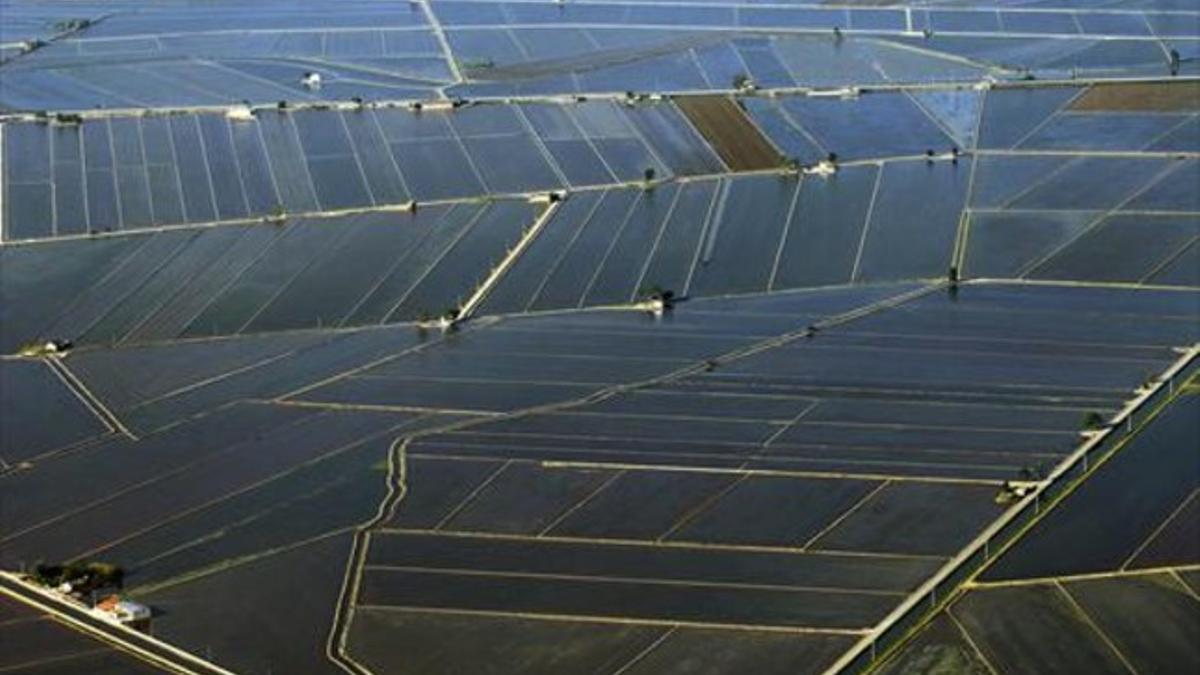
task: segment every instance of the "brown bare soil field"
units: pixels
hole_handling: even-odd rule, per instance
[[[1200,82],[1189,81],[1174,83],[1156,83],[1104,84],[1094,85],[1073,103],[1069,109],[1079,111],[1189,111],[1200,110]]]
[[[778,152],[731,97],[717,95],[677,97],[675,103],[733,171],[743,171],[774,168],[781,164],[781,158]]]

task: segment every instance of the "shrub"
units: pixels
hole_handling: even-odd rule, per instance
[[[1106,426],[1106,422],[1104,417],[1100,412],[1094,411],[1089,411],[1084,416],[1082,422],[1082,428],[1086,430],[1095,430],[1100,429]]]

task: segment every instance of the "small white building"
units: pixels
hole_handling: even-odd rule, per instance
[[[320,88],[322,83],[322,78],[319,72],[306,72],[301,79],[301,84],[305,87],[311,90],[315,90]]]
[[[117,623],[136,626],[144,625],[148,623],[152,615],[150,608],[144,605],[128,600],[124,600],[115,595],[110,595],[96,604],[94,609]]]

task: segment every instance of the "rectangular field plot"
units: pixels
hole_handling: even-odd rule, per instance
[[[971,540],[978,531],[1001,514],[1003,508],[995,503],[995,489],[987,486],[943,485],[926,485],[914,483],[902,483],[888,485],[858,505],[856,509],[811,543],[814,549],[850,550],[931,555],[950,555]]]
[[[304,542],[352,527],[374,515],[385,492],[384,465],[390,446],[407,427],[398,428],[360,443],[348,437],[349,445],[291,468],[199,508],[188,510],[158,526],[121,541],[104,552],[104,559],[121,564],[126,571],[125,583],[130,586],[148,587],[209,568]]]
[[[1152,186],[1172,168],[1172,160],[1155,157],[1140,157],[1118,160],[1110,158],[1085,156],[1070,161],[1060,169],[1015,197],[1009,204],[1012,209],[1049,210],[1106,210],[1119,208]]]
[[[892,428],[904,426],[925,427],[950,430],[955,429],[991,429],[1013,431],[1021,429],[1051,432],[1067,429],[1078,423],[1082,414],[1081,410],[1067,407],[1026,407],[963,403],[930,403],[915,401],[893,401],[849,398],[844,399],[830,398],[822,400],[801,419],[808,423],[857,423]]]
[[[1143,84],[1097,84],[1084,89],[1061,87],[996,89],[987,93],[982,121],[982,146],[990,148],[1013,148],[1041,150],[1087,150],[1132,151],[1147,149],[1162,151],[1180,151],[1193,149],[1194,145],[1185,135],[1172,133],[1192,121],[1198,100],[1193,82],[1165,83]]]
[[[1168,673],[1200,660],[1197,648],[1200,626],[1196,613],[1200,601],[1183,580],[1191,571],[1169,570],[1152,574],[1119,574],[1097,577],[1068,577],[1012,586],[983,586],[974,588],[919,629],[914,638],[897,651],[879,672],[892,675],[920,670],[933,664],[968,673],[1022,672],[1027,668],[1053,667],[1090,672],[1133,672]]]
[[[481,433],[452,433],[418,439],[411,449],[421,454],[438,457],[454,457],[488,459],[522,459],[546,462],[568,462],[633,464],[640,467],[662,465],[686,467],[718,467],[734,469],[751,463],[758,446],[751,444],[717,444],[710,441],[650,441],[638,439],[601,439],[526,436],[520,437],[490,435]]]
[[[588,408],[589,413],[644,415],[681,419],[701,419],[712,420],[725,418],[744,421],[766,421],[785,422],[794,418],[815,403],[814,399],[785,396],[744,396],[715,393],[700,395],[666,389],[644,388],[635,392],[611,397]]]
[[[1169,672],[1183,664],[1200,664],[1200,599],[1170,573],[1063,582],[1063,588],[1138,672]]]
[[[687,363],[683,358],[647,358],[609,359],[603,350],[606,340],[598,339],[592,349],[578,341],[555,339],[569,336],[544,335],[553,343],[574,344],[575,349],[558,354],[540,348],[544,343],[541,332],[515,334],[488,329],[478,334],[463,334],[438,348],[415,351],[377,366],[325,384],[301,395],[302,400],[351,404],[483,410],[488,411],[509,410],[576,398],[611,385],[661,376]],[[501,347],[499,338],[518,337],[510,347]],[[613,335],[611,343],[627,342],[629,337]],[[480,358],[492,359],[493,366],[481,367]],[[498,338],[493,345],[492,334]]]
[[[687,292],[699,295],[716,295],[765,291],[770,281],[771,268],[797,198],[799,182],[776,176],[755,176],[729,182],[719,199],[718,212],[709,224],[704,247],[699,256],[694,279],[689,284]]]
[[[779,105],[798,129],[815,139],[819,146],[843,160],[922,155],[929,149],[941,154],[956,144],[937,123],[905,92],[867,94],[853,99],[797,97],[781,98]]]
[[[1151,215],[1196,211],[1194,193],[1185,187],[1195,183],[1196,168],[1192,159],[1149,156],[1132,156],[1128,158],[1047,153],[1032,155],[987,155],[979,157],[969,204],[976,209],[1012,211],[1012,215],[1044,216],[1047,211],[1091,211],[1128,210],[1136,213],[1147,212]]]
[[[499,574],[619,578],[754,586],[826,589],[855,589],[867,592],[898,595],[916,585],[938,562],[905,557],[811,554],[765,549],[751,550],[683,544],[673,545],[582,539],[446,535],[435,532],[387,531],[373,534],[367,568],[419,569],[457,571],[491,571]]]
[[[718,586],[661,584],[631,581],[589,580],[486,575],[421,571],[371,570],[364,578],[359,598],[360,605],[418,607],[593,617],[770,627],[816,627],[850,629],[866,627],[881,618],[896,598],[887,596],[802,590],[731,588]]]
[[[95,383],[101,396],[114,396],[118,415],[127,425],[144,433],[175,421],[243,399],[277,397],[419,345],[421,336],[409,326],[352,331],[293,333],[286,338],[271,340],[246,336],[213,340],[184,341],[76,353],[73,357],[81,360],[81,375],[89,385]],[[196,358],[188,367],[174,366],[172,372],[158,372],[154,364],[170,364]],[[122,370],[121,376],[113,376],[113,370]],[[203,361],[210,352],[213,360]]]
[[[5,240],[12,241],[193,223],[263,218],[284,210],[299,213],[402,204],[411,199],[424,201],[560,189],[573,180],[590,185],[640,180],[647,168],[662,176],[717,173],[724,167],[670,101],[629,108],[602,101],[548,106],[487,105],[473,106],[454,112],[414,112],[398,109],[259,111],[253,120],[236,122],[215,114],[88,120],[73,126],[21,123],[5,127]]]
[[[1200,112],[1200,91],[1195,82],[1182,82],[1174,83],[1160,82],[1158,83],[1101,83],[1091,86],[1071,104],[1070,110],[1095,112],[1130,111],[1153,112]]]
[[[752,672],[767,675],[799,674],[814,675],[830,664],[837,654],[848,647],[851,638],[834,635],[785,635],[771,633],[682,628],[675,631],[626,671],[632,675],[646,675],[657,674],[678,675],[687,672],[693,659],[698,659],[719,669],[726,669],[730,672]]]
[[[256,557],[197,576],[139,590],[139,597],[163,613],[154,620],[156,636],[192,653],[205,653],[206,646],[222,667],[239,672],[255,672],[277,667],[288,672],[330,674],[338,670],[325,658],[322,639],[330,630],[329,608],[335,605],[349,544],[349,534],[328,536]],[[250,632],[260,636],[250,644],[241,638]],[[231,631],[210,632],[212,626],[220,623]],[[219,619],[224,612],[231,610],[236,618]],[[289,610],[280,616],[274,609],[285,607]],[[299,585],[306,590],[302,595],[295,592]]]
[[[0,468],[6,468],[54,451],[67,448],[108,434],[112,431],[67,384],[54,367],[35,361],[2,360],[0,364],[0,416],[6,421],[0,425]]]
[[[849,167],[829,178],[760,175],[698,181],[639,190],[630,188],[572,195],[482,304],[484,313],[508,313],[624,304],[636,301],[656,289],[697,298],[844,284],[942,276],[949,267],[968,168],[898,162],[884,167]],[[919,197],[932,191],[946,194],[946,199],[930,200]]]
[[[682,541],[789,547],[805,547],[825,527],[879,486],[875,482],[819,479],[804,479],[749,475],[715,496],[702,507],[674,525],[664,536],[674,541]]]
[[[846,167],[826,180],[807,180],[802,185],[795,208],[781,247],[771,289],[829,285],[851,282],[873,196],[878,188],[880,169],[874,166]]]
[[[1200,485],[1200,473],[1194,460],[1194,449],[1200,441],[1200,396],[1186,395],[1167,409],[1031,530],[982,576],[989,580],[1032,578],[1122,569],[1178,511]]]
[[[1195,340],[1199,330],[1189,318],[1200,298],[1192,291],[1162,291],[1143,294],[1129,289],[1108,288],[1088,289],[1059,287],[1034,290],[1001,284],[962,287],[955,299],[941,294],[930,295],[892,312],[881,312],[846,327],[847,333],[943,337],[966,337],[983,341],[1007,342],[1025,340],[1032,344],[1055,343],[1095,344],[1099,348],[1116,347],[1122,350],[1141,351],[1142,347],[1183,346]],[[1158,351],[1159,358],[1170,356],[1167,352]]]
[[[903,675],[928,669],[932,665],[950,668],[952,672],[973,675],[981,675],[994,672],[951,617],[941,612],[920,629],[914,638],[884,662],[878,671],[882,675]]]
[[[375,671],[407,674],[445,672],[498,673],[511,667],[522,668],[530,672],[591,672],[615,668],[634,660],[670,628],[652,625],[574,620],[547,620],[531,616],[461,614],[424,610],[357,607],[348,634],[348,648],[356,660]],[[547,649],[549,643],[562,648]]]
[[[1021,586],[983,590],[969,593],[950,609],[978,647],[986,660],[1001,672],[1027,672],[1031,669],[1051,668],[1058,672],[1129,673],[1122,657],[1088,619],[1077,611],[1064,591],[1053,586]]]
[[[852,270],[855,281],[879,281],[939,277],[948,269],[970,172],[965,164],[943,162],[934,164],[903,162],[883,166],[859,255]]]
[[[125,11],[128,5],[119,5],[110,14],[91,6],[72,13],[61,9],[15,8],[22,16],[13,19],[37,31],[5,38],[5,47],[27,37],[57,38],[5,79],[4,107],[23,110],[211,106],[248,102],[274,104],[277,100],[302,101],[427,97],[437,84],[449,82],[450,71],[422,12],[383,13],[368,3],[348,3],[333,7],[310,7],[289,16],[284,4],[271,2],[252,8],[233,7],[219,16],[198,14],[193,6],[156,7],[150,15]],[[302,86],[301,77],[318,61],[325,79],[317,90]],[[90,18],[88,29],[58,34],[63,24]]]
[[[893,601],[927,574],[937,562],[918,558],[817,555],[768,550],[741,550],[707,546],[639,544],[590,538],[549,538],[444,535],[434,532],[386,531],[373,534],[363,588],[358,600],[360,607],[432,608],[506,614],[521,612],[532,616],[673,621],[692,623],[853,628],[859,617]],[[515,585],[527,590],[514,605],[513,596],[502,591]]]
[[[1200,214],[1193,216],[1167,216],[1119,215],[1102,220],[1028,271],[1029,278],[1113,282],[1140,282],[1148,279],[1170,264],[1200,237]]]
[[[736,379],[745,378],[785,384],[793,383],[819,387],[867,388],[898,382],[908,382],[914,389],[929,390],[951,388],[969,391],[1000,387],[1018,391],[1022,388],[1076,389],[1121,394],[1131,380],[1150,374],[1154,362],[1112,363],[1102,372],[1063,367],[1062,356],[1054,369],[1055,361],[1049,357],[1004,354],[1002,361],[996,354],[946,351],[906,350],[903,338],[893,340],[895,347],[840,347],[838,334],[831,333],[794,346],[784,347],[733,364],[710,377]],[[864,370],[854,368],[859,364],[870,365]]]
[[[1165,151],[1189,151],[1191,143],[1181,143],[1182,137],[1170,133],[1194,119],[1194,115],[1185,114],[1091,113],[1062,112],[1045,122],[1019,145],[1020,149],[1041,150],[1071,150],[1134,151],[1150,148]]]
[[[743,630],[723,630],[654,624],[385,608],[356,608],[348,644],[356,660],[382,672],[412,673],[433,672],[499,673],[496,663],[533,672],[607,672],[622,668],[635,675],[681,675],[694,657],[733,672],[754,672],[769,675],[798,674],[815,675],[852,641],[850,637],[833,635],[805,635]],[[552,651],[545,648],[548,643],[560,646]],[[397,658],[403,653],[414,657]]]
[[[0,674],[137,675],[161,670],[374,675],[1176,675],[1200,667],[1200,230],[1200,16],[1189,0],[960,0],[898,4],[892,0],[309,0],[140,3],[134,0],[0,0],[0,574],[42,564],[104,562],[122,570],[121,594],[152,608],[154,636],[184,652],[150,665],[0,596]]]
[[[415,213],[377,212],[332,218],[296,219],[283,225],[255,224],[138,234],[122,241],[126,246],[107,249],[92,241],[58,241],[6,252],[13,265],[13,292],[23,289],[22,268],[66,257],[66,263],[48,273],[53,284],[90,283],[69,303],[51,308],[26,308],[37,296],[14,295],[14,334],[6,339],[69,338],[80,344],[118,344],[177,338],[376,324],[436,315],[464,301],[537,218],[539,207],[515,200],[498,200],[486,205],[465,204],[422,208]]]
[[[218,413],[182,424],[157,434],[147,434],[138,443],[123,436],[79,452],[69,453],[45,464],[44,470],[27,472],[6,479],[6,496],[10,498],[0,530],[6,538],[31,527],[82,509],[89,504],[100,502],[109,494],[178,471],[180,467],[208,458],[244,440],[243,434],[268,434],[311,417],[315,411],[256,405],[234,405]],[[72,484],[72,490],[65,494],[53,490],[53,485]]]
[[[36,550],[51,559],[69,559],[107,549],[150,528],[157,527],[190,510],[210,505],[259,482],[293,469],[309,461],[345,450],[371,438],[387,434],[412,418],[404,415],[356,411],[344,413],[321,413],[253,439],[227,447],[198,451],[166,471],[152,475],[119,495],[88,504],[86,509],[24,533],[5,542],[6,555],[32,555]]]
[[[751,122],[744,111],[731,99],[720,97],[682,97],[676,99],[676,103],[689,120],[709,139],[726,164],[735,171],[771,168],[778,165],[780,160],[779,153]]]
[[[1200,160],[1192,159],[1177,162],[1174,168],[1166,175],[1133,198],[1126,207],[1131,210],[1200,212],[1200,195],[1192,188],[1200,179]]]
[[[599,489],[616,474],[612,471],[588,470],[545,471],[536,465],[527,463],[510,463],[484,481],[439,523],[437,528],[452,531],[484,532],[518,534],[536,534],[549,528],[561,515]]]
[[[1175,565],[1190,564],[1200,560],[1200,538],[1195,536],[1200,529],[1200,488],[1198,488],[1164,521],[1159,530],[1150,537],[1127,565],[1131,569],[1149,569]]]
[[[636,539],[654,539],[668,532],[680,521],[727,488],[738,478],[734,475],[679,472],[625,471],[604,488],[562,515],[546,533],[558,537]]]
[[[896,289],[879,288],[857,292],[835,292],[833,296],[798,294],[791,304],[800,311],[783,313],[716,311],[693,314],[681,311],[668,321],[657,321],[645,314],[613,311],[515,318],[482,328],[452,335],[434,349],[407,353],[385,365],[358,371],[347,377],[327,382],[300,395],[301,400],[362,405],[427,406],[452,409],[505,410],[573,399],[617,383],[651,380],[760,338],[802,326],[810,316],[799,312],[809,309],[826,314],[854,305],[858,296],[873,299]],[[496,359],[494,367],[479,367],[479,358]],[[725,428],[734,429],[732,421]]]
[[[1082,442],[1079,432],[1088,413],[1113,414],[1137,386],[1177,358],[1171,348],[1195,339],[1195,326],[1180,315],[1194,299],[1188,293],[1153,293],[1142,308],[1130,303],[1129,291],[971,286],[962,287],[954,298],[936,293],[796,341],[722,363],[637,393],[614,396],[556,412],[539,412],[418,439],[410,450],[430,457],[620,463],[645,468],[661,465],[847,474],[870,480],[957,477],[988,484],[1047,470]],[[630,340],[654,340],[656,354],[676,353],[679,345],[711,343],[675,329],[689,327],[690,304],[676,308],[672,323],[644,332],[626,327],[618,338],[616,315],[591,314],[570,320],[549,315],[466,336],[455,348],[507,358],[502,368],[468,368],[468,354],[437,350],[400,359],[347,381],[378,381],[375,402],[384,402],[385,380],[411,387],[415,377],[435,375],[448,392],[455,381],[473,390],[454,395],[475,406],[486,389],[505,381],[527,383],[526,394],[509,402],[522,405],[553,382],[594,383],[598,391],[610,383],[674,372],[689,362],[636,358]],[[801,293],[736,304],[790,314],[818,297]],[[694,306],[710,318],[758,315],[730,313],[729,301],[703,301]],[[585,356],[609,353],[610,337],[621,360],[609,362],[610,380]],[[736,534],[778,544],[801,536],[780,531]],[[633,490],[633,477],[620,477],[612,486]],[[719,352],[686,352],[688,359],[710,359]],[[313,399],[333,390],[329,385],[304,396]],[[771,517],[746,519],[767,528]],[[511,380],[527,368],[533,379]],[[584,335],[586,325],[601,329]]]
[[[1015,278],[1023,276],[1033,267],[1042,263],[1060,249],[1071,245],[1074,240],[1103,216],[1096,211],[1019,212],[989,211],[971,213],[967,233],[967,245],[964,257],[964,274],[976,278]]]
[[[68,628],[50,617],[5,596],[0,601],[0,629],[3,633],[5,650],[0,657],[0,669],[10,672],[45,673],[84,672],[100,675],[153,675],[163,671],[111,647],[105,643]]]

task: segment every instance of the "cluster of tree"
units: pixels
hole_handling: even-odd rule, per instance
[[[73,592],[85,594],[104,588],[122,588],[125,574],[121,567],[113,564],[97,561],[74,561],[61,564],[38,564],[34,571],[34,577],[39,583],[49,586],[59,586],[65,583],[70,583]]]
[[[92,24],[92,20],[85,18],[70,18],[58,21],[53,24],[54,29],[59,33],[71,33],[86,29]]]

